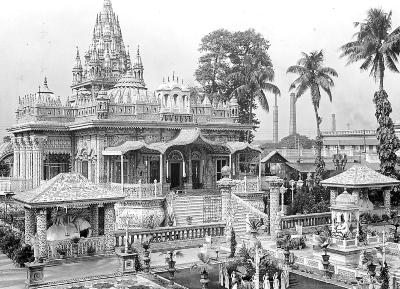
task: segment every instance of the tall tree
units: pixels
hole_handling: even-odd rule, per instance
[[[342,52],[341,57],[347,57],[348,64],[360,61],[362,61],[360,68],[362,70],[368,70],[375,81],[379,81],[379,89],[374,95],[373,101],[376,107],[375,115],[378,122],[377,137],[379,141],[378,153],[380,160],[380,168],[382,173],[386,175],[396,176],[395,166],[396,162],[396,150],[400,148],[400,143],[394,132],[393,122],[390,116],[392,109],[388,96],[384,89],[384,77],[386,68],[393,72],[398,73],[399,69],[396,65],[400,51],[400,26],[392,31],[391,12],[387,13],[381,9],[375,8],[368,10],[366,19],[362,22],[357,22],[353,24],[360,30],[354,36],[355,40],[346,44],[341,47]]]
[[[259,123],[253,111],[257,108],[257,101],[267,112],[269,108],[266,96],[267,91],[280,95],[279,89],[271,83],[274,77],[274,73],[272,63],[267,51],[269,47],[269,42],[253,29],[233,33],[226,30],[221,29],[210,33],[203,38],[199,49],[202,54],[199,60],[199,66],[195,73],[196,78],[206,92],[217,98],[225,100],[229,99],[233,95],[237,96],[239,107],[239,122],[249,124],[255,127]],[[246,137],[249,141],[253,138],[250,132]]]
[[[300,98],[306,91],[310,90],[311,94],[311,99],[315,114],[317,131],[317,135],[315,143],[317,151],[317,156],[315,161],[316,167],[315,181],[317,186],[321,180],[325,165],[322,156],[322,141],[320,127],[322,120],[318,113],[321,97],[321,88],[328,96],[330,101],[332,101],[332,97],[331,88],[335,85],[331,77],[338,77],[337,72],[332,68],[323,66],[324,58],[322,51],[314,51],[308,54],[303,52],[302,57],[298,60],[297,65],[291,66],[287,69],[287,73],[291,73],[298,74],[298,78],[294,80],[290,87],[290,90],[295,90],[296,98]]]

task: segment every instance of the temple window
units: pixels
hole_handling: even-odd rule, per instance
[[[178,95],[176,93],[175,95],[173,95],[174,103],[175,107],[177,104],[177,99]]]
[[[249,155],[241,153],[240,155],[239,153],[239,171],[242,173],[246,173],[250,172],[250,162]]]
[[[223,167],[227,165],[227,160],[225,159],[217,159],[216,162],[216,177],[217,181],[221,179],[222,177],[222,173],[221,171]]]

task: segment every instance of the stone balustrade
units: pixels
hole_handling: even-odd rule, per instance
[[[157,182],[151,183],[141,183],[141,181],[140,180],[137,184],[133,184],[125,183],[121,185],[121,183],[109,183],[109,188],[117,190],[121,190],[121,186],[123,186],[123,190],[124,194],[127,199],[145,199],[158,198],[163,196],[162,183]]]
[[[319,226],[330,225],[331,223],[331,213],[329,212],[324,212],[322,213],[305,214],[299,215],[283,216],[281,219],[281,229],[295,229],[297,225],[298,226],[307,227],[315,227]]]
[[[2,177],[1,179],[0,177],[0,192],[15,192],[13,193],[21,192],[32,189],[32,179],[23,179],[6,177]]]
[[[151,239],[153,243],[160,243],[172,241],[177,241],[197,239],[205,238],[205,236],[212,236],[210,237],[222,236],[224,235],[225,227],[225,222],[219,222],[217,223],[213,223],[201,225],[191,225],[175,227],[162,227],[154,229],[132,229],[128,230],[128,243],[140,242]],[[125,245],[126,239],[126,231],[122,230],[115,231],[115,246],[117,247]]]
[[[81,238],[77,244],[77,256],[83,256],[88,255],[88,248],[91,247],[94,249],[96,255],[102,254],[106,253],[106,236],[101,236],[99,237]],[[56,259],[61,257],[57,252],[57,247],[66,251],[65,257],[70,257],[74,256],[74,251],[73,247],[74,245],[70,238],[65,240],[53,241],[48,241],[47,244],[48,259]]]
[[[249,178],[245,176],[244,176],[243,180],[232,180],[235,184],[236,185],[232,187],[232,193],[237,194],[248,193],[252,193],[261,191],[261,183],[259,177]]]

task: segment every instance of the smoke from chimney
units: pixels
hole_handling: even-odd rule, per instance
[[[296,100],[295,93],[291,93],[290,96],[290,111],[289,130],[289,135],[296,134]]]

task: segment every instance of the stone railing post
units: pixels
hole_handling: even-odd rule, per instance
[[[247,193],[247,178],[248,177],[244,176],[244,192]]]
[[[282,185],[283,181],[282,179],[278,178],[274,178],[274,179],[270,181],[270,215],[269,213],[270,221],[270,230],[271,236],[275,239],[278,231],[280,230],[280,223],[281,217],[280,219],[279,208],[280,186]]]
[[[154,183],[154,193],[155,191],[154,196],[156,199],[157,195],[157,181],[155,178]]]
[[[142,184],[140,183],[142,183],[141,179],[139,179],[138,184],[139,198],[140,199],[142,199]]]
[[[226,227],[225,234],[228,239],[233,228],[234,214],[233,210],[232,193],[232,189],[235,185],[235,182],[229,178],[230,172],[229,167],[224,167],[225,169],[222,173],[224,177],[217,182],[217,186],[221,192],[222,214],[222,220],[226,222]]]

